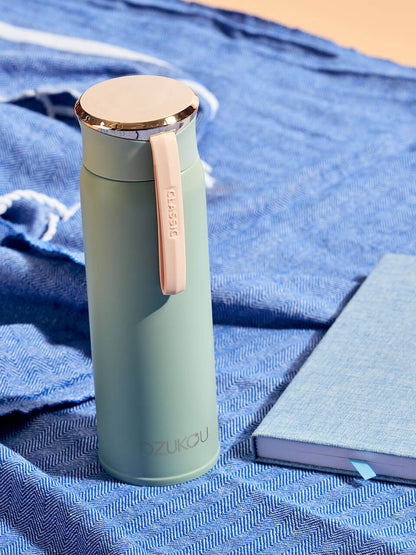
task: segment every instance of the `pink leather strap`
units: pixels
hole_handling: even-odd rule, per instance
[[[158,226],[159,270],[162,292],[166,295],[178,294],[185,289],[186,279],[186,265],[184,219],[179,156],[176,136],[174,131],[160,133],[150,136],[150,142],[153,156]]]

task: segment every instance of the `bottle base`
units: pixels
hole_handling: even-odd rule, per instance
[[[209,460],[206,464],[188,473],[164,477],[156,477],[152,478],[131,476],[117,471],[108,465],[99,457],[100,464],[107,474],[121,481],[135,485],[148,486],[167,486],[189,481],[197,478],[209,471],[216,463],[219,457],[220,451],[219,447],[213,458]]]

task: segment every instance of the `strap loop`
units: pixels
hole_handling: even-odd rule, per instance
[[[153,159],[158,227],[159,269],[161,288],[164,295],[171,295],[179,293],[185,289],[186,279],[186,264],[184,218],[179,155],[175,132],[171,131],[155,134],[150,137]]]

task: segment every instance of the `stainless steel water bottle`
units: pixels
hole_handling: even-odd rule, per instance
[[[74,107],[81,126],[83,145],[83,162],[80,183],[89,313],[96,402],[100,462],[108,473],[123,481],[145,485],[168,485],[196,478],[210,469],[217,461],[219,450],[204,176],[196,144],[195,119],[199,101],[197,95],[184,83],[164,76],[122,76],[96,84],[81,95]]]

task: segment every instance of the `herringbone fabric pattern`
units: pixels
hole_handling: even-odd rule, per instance
[[[416,70],[361,55],[314,37],[242,14],[226,12],[176,0],[39,0],[14,0],[0,15],[0,428],[0,555],[35,554],[113,555],[130,554],[337,555],[416,554],[416,493],[413,487],[255,463],[249,448],[251,434],[294,376],[352,294],[385,252],[416,254],[416,141],[415,136]],[[110,479],[99,467],[88,325],[78,181],[81,159],[81,138],[73,112],[74,98],[94,82],[131,73],[159,74],[186,80],[200,96],[201,106],[197,122],[198,144],[206,173],[221,452],[219,463],[207,475],[186,484],[161,488],[135,487]]]

